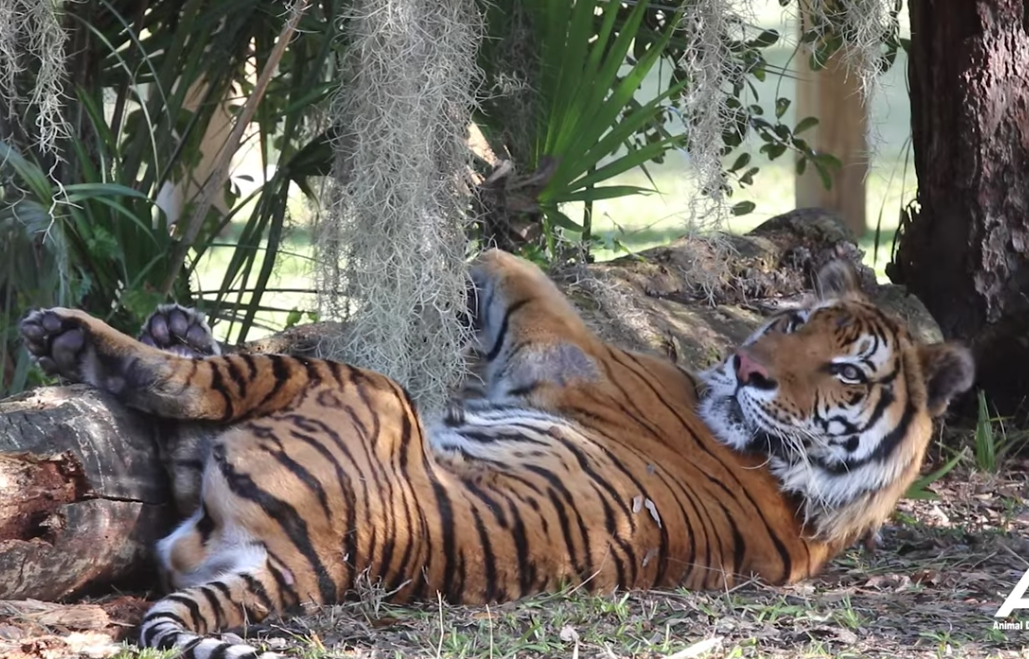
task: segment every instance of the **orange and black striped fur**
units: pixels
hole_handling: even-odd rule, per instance
[[[951,344],[921,345],[898,323],[861,297],[847,268],[833,263],[820,274],[820,295],[808,306],[774,318],[718,367],[695,376],[657,357],[623,351],[593,336],[555,286],[534,265],[498,250],[481,255],[471,273],[478,293],[472,306],[485,363],[483,396],[462,400],[440,419],[423,419],[399,384],[382,375],[328,361],[264,354],[181,356],[155,347],[193,334],[192,352],[217,352],[194,318],[178,308],[159,312],[139,342],[78,311],[58,308],[34,312],[21,324],[25,343],[46,370],[103,388],[138,410],[215,429],[213,436],[171,448],[187,475],[175,483],[191,515],[157,548],[173,592],[154,605],[142,623],[142,645],[180,648],[188,657],[253,656],[254,650],[203,637],[207,634],[309,602],[329,603],[344,599],[360,577],[380,583],[396,602],[435,598],[438,591],[449,602],[482,603],[509,600],[575,583],[597,591],[675,586],[720,588],[750,574],[778,584],[814,575],[840,549],[881,524],[919,470],[935,416],[971,384],[972,362],[966,349]]]

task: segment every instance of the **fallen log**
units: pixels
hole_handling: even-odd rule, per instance
[[[174,515],[165,473],[157,458],[153,420],[119,406],[112,398],[84,386],[41,388],[0,402],[0,599],[66,600],[129,582],[137,592],[155,583],[151,552],[153,543],[170,529]],[[810,286],[810,274],[829,258],[842,256],[860,264],[861,253],[839,221],[819,210],[800,210],[770,220],[748,235],[682,240],[626,258],[558,271],[553,276],[600,336],[628,348],[658,352],[690,368],[702,368],[744,339],[770,312],[799,298]],[[870,269],[860,266],[863,282],[879,303],[908,319],[923,340],[939,340],[939,329],[919,302],[895,286],[877,286]],[[332,334],[346,330],[340,323],[316,323],[243,346],[242,350],[316,355]]]
[[[99,588],[144,577],[136,586],[147,586],[154,580],[147,576],[151,543],[166,531],[170,522],[169,495],[165,473],[157,457],[150,420],[121,406],[110,397],[83,385],[41,388],[0,402],[0,599],[65,600]]]

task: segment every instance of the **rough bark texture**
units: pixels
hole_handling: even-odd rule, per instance
[[[895,262],[888,272],[893,281],[905,285],[925,303],[946,336],[970,341],[977,359],[978,383],[1005,413],[1028,412],[1023,404],[1029,391],[1029,235],[1029,2],[1022,0],[911,0],[912,48],[910,62],[913,143],[920,208],[904,226]]]
[[[48,600],[72,598],[90,590],[127,582],[146,570],[151,543],[169,527],[166,476],[159,462],[149,420],[117,405],[111,398],[82,385],[78,386],[43,388],[0,402],[0,599],[34,598]],[[148,576],[132,585],[138,587],[153,582]]]
[[[130,584],[135,592],[154,583],[150,549],[172,524],[165,472],[158,461],[152,420],[122,408],[111,398],[84,386],[42,388],[0,403],[0,600],[26,599],[61,600],[89,591],[95,592],[140,575]],[[690,368],[701,368],[744,339],[772,310],[806,293],[812,271],[831,258],[842,256],[860,262],[860,254],[846,230],[832,215],[816,210],[800,210],[770,220],[747,236],[726,236],[714,241],[684,240],[631,257],[554,274],[555,279],[576,304],[586,320],[603,338],[632,349],[656,351]],[[939,331],[918,301],[894,286],[877,287],[870,269],[860,266],[863,284],[882,305],[907,318],[917,334],[927,341],[938,340]],[[325,334],[346,330],[337,324],[319,322],[243,347],[248,350],[313,355]]]

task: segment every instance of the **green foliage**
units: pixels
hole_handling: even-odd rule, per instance
[[[939,468],[930,473],[920,477],[911,484],[905,493],[905,497],[910,499],[927,500],[935,500],[939,498],[929,487],[947,475],[959,464],[966,458],[967,453],[967,449],[962,449]]]
[[[696,81],[686,63],[691,47],[678,28],[691,2],[616,3],[586,0],[571,3],[531,0],[519,3],[484,3],[488,32],[479,60],[486,76],[481,111],[475,118],[493,153],[513,163],[523,178],[508,187],[519,189],[518,203],[507,209],[529,223],[541,224],[540,243],[528,236],[519,247],[550,261],[588,252],[597,239],[591,233],[592,205],[599,200],[655,192],[654,188],[613,184],[615,176],[662,162],[669,151],[683,148],[694,123],[685,111],[685,97]],[[753,185],[760,170],[757,156],[772,160],[795,153],[799,174],[813,166],[827,188],[841,164],[832,154],[814,152],[804,137],[819,121],[813,117],[802,117],[792,126],[783,122],[792,100],[783,96],[761,100],[754,82],[785,73],[770,66],[763,53],[781,41],[777,31],[754,29],[737,18],[729,20],[730,29],[721,36],[729,54],[719,74],[733,85],[721,111],[725,123],[720,151],[724,164],[720,185],[702,192],[731,197],[734,191]],[[834,22],[822,22],[817,37],[829,43],[842,42]],[[645,98],[637,98],[643,79],[659,79],[659,88]],[[583,202],[582,219],[567,216],[568,202]],[[730,210],[741,216],[755,210],[753,202],[739,202]],[[573,250],[559,248],[563,237],[581,241]],[[759,138],[755,153],[750,151],[751,135]],[[488,176],[490,168],[480,161],[480,173]]]
[[[641,148],[634,148],[601,166],[601,159],[611,155],[633,135],[660,120],[663,113],[661,104],[684,88],[685,81],[674,84],[644,104],[633,108],[633,96],[665,50],[678,16],[669,19],[657,40],[636,56],[628,71],[622,71],[647,9],[647,3],[637,3],[615,34],[615,27],[620,8],[618,3],[604,2],[602,11],[597,0],[581,0],[570,6],[545,0],[529,0],[526,4],[537,20],[542,48],[540,84],[538,90],[547,112],[541,119],[534,163],[537,168],[544,159],[552,159],[557,165],[536,199],[543,214],[549,253],[555,254],[554,226],[590,235],[587,221],[576,223],[560,211],[560,204],[573,201],[593,202],[647,191],[636,186],[601,185],[616,175],[641,166],[682,142],[682,135],[663,135]],[[600,28],[595,30],[594,18],[599,12]]]
[[[974,453],[975,465],[979,470],[990,473],[999,473],[1008,455],[1029,446],[1029,431],[1008,431],[1004,423],[1004,418],[992,414],[984,392],[980,390],[977,397],[977,414],[974,432]]]
[[[34,149],[32,108],[26,107],[20,123],[0,125],[0,270],[0,361],[13,363],[17,321],[29,306],[56,305],[80,307],[133,334],[156,304],[169,299],[205,308],[218,318],[236,324],[230,331],[241,342],[253,327],[271,274],[288,225],[287,203],[291,185],[312,196],[311,178],[327,174],[332,156],[328,135],[315,125],[317,107],[325,104],[331,89],[338,38],[335,25],[344,2],[333,0],[311,7],[278,63],[268,60],[290,13],[258,0],[213,3],[190,0],[143,4],[105,0],[67,5],[66,20],[74,26],[75,50],[68,67],[75,92],[64,113],[73,129],[56,155]],[[211,207],[192,239],[186,222],[201,200],[187,197],[177,218],[168,218],[156,203],[163,191],[192,182],[195,191],[205,182],[194,178],[203,154],[205,135],[226,101],[237,117],[243,101],[255,95],[254,75],[274,71],[249,128],[266,175],[245,198],[231,180],[217,193],[227,213]],[[196,265],[232,224],[240,234],[217,294],[197,300],[190,289]],[[27,367],[19,361],[9,391],[25,386]],[[27,90],[33,83],[30,66],[17,82]]]

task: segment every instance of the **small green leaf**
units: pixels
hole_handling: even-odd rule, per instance
[[[741,187],[753,184],[753,177],[758,173],[759,169],[758,167],[751,167],[744,175],[739,178]]]
[[[751,155],[748,153],[743,153],[738,157],[729,170],[731,172],[735,172],[745,167],[750,163],[751,159]]]
[[[299,308],[294,307],[289,313],[286,320],[285,326],[286,330],[295,326],[300,323],[303,318],[303,313]]]
[[[742,201],[732,206],[731,211],[734,216],[740,216],[748,214],[754,211],[756,204],[751,201]]]
[[[760,151],[766,154],[769,160],[774,160],[782,155],[786,150],[786,145],[778,142],[769,142],[761,147]]]
[[[797,160],[796,165],[796,175],[801,176],[805,173],[808,160],[806,157],[802,157]]]
[[[753,47],[762,48],[768,47],[776,43],[779,39],[779,34],[776,30],[766,29],[761,32],[758,36],[748,42],[748,45]]]
[[[582,231],[582,226],[572,220],[565,214],[554,208],[545,209],[548,218],[552,221],[554,225],[567,229],[578,232]]]
[[[777,119],[781,119],[789,108],[791,104],[791,100],[785,97],[781,97],[776,99],[775,106],[775,114]]]
[[[835,156],[829,153],[820,153],[813,158],[819,163],[829,168],[842,169],[842,162]]]
[[[832,190],[832,177],[826,166],[820,162],[815,158],[814,163],[818,175],[821,180],[823,187],[827,190]]]
[[[560,203],[576,201],[590,202],[653,192],[653,190],[637,186],[625,185],[612,185],[586,188],[564,193],[559,193],[552,196],[549,201]]]
[[[813,116],[806,116],[798,122],[793,130],[793,135],[798,135],[811,128],[818,126],[818,118]]]

